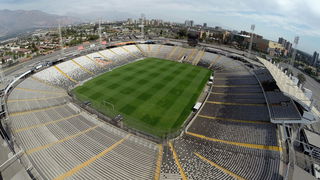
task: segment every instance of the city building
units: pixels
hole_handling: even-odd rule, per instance
[[[274,56],[280,56],[284,55],[285,50],[286,51],[283,45],[279,43],[272,41],[268,40],[268,47],[267,51],[269,55]]]
[[[298,61],[302,61],[309,64],[312,64],[313,61],[312,60],[313,57],[310,54],[303,51],[297,49],[297,53],[295,59]]]
[[[256,34],[244,31],[242,31],[239,33],[236,31],[235,31],[231,33],[231,41],[233,44],[234,45],[244,48],[248,48],[250,43],[250,39],[252,35],[253,37],[253,45],[252,47],[254,50],[258,50],[262,49],[266,51],[265,49],[267,49],[267,43],[263,38],[263,36]]]
[[[150,25],[158,26],[163,25],[163,20],[157,19],[153,19],[150,21]]]
[[[286,41],[285,39],[281,37],[278,39],[278,43],[284,45],[287,43],[287,39]]]
[[[315,66],[317,65],[319,58],[319,53],[315,51],[312,58],[312,65]]]
[[[223,28],[219,26],[215,26],[214,30],[215,29],[217,31],[221,31],[222,29]]]
[[[230,39],[231,41],[231,33],[229,31],[222,29],[217,30],[214,28],[207,28],[209,29],[199,31],[200,36],[198,37],[203,38],[204,33],[206,37],[207,38],[214,41],[221,43],[225,43]]]
[[[284,48],[283,53],[282,51],[282,56],[287,56],[291,53],[292,49],[292,43],[282,37],[281,36],[278,40],[278,43],[281,44]]]
[[[20,46],[11,46],[10,49],[12,52],[16,50],[20,49]]]
[[[231,35],[231,41],[234,46],[242,47],[243,48],[247,48],[249,44],[247,43],[250,42],[250,36],[246,35],[239,34],[238,32],[232,32]]]
[[[293,52],[292,51],[292,43],[288,41],[287,41],[285,45],[285,48],[288,52],[289,53]]]
[[[193,27],[194,23],[194,21],[192,20],[186,20],[185,22],[185,26],[188,27]]]
[[[0,63],[2,64],[6,63],[10,61],[13,61],[13,58],[10,56],[4,56],[3,58],[2,56]]]
[[[253,33],[245,31],[241,31],[240,34],[242,35],[246,35],[251,37],[252,33],[253,35],[253,39],[263,39],[263,36]]]
[[[284,46],[281,44],[277,42],[265,39],[255,38],[253,38],[252,49],[268,54],[271,56],[281,56],[285,50]],[[246,40],[248,41],[248,37]]]
[[[18,53],[25,55],[31,54],[32,52],[30,49],[21,48],[13,50],[13,52]]]
[[[134,24],[134,22],[132,18],[128,18],[127,22],[129,25]]]
[[[207,27],[207,23],[203,23],[203,27],[206,28]]]

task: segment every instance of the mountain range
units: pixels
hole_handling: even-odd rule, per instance
[[[81,20],[77,18],[69,16],[62,16],[51,14],[46,13],[38,10],[10,10],[4,9],[6,10],[0,10],[0,38],[8,37],[12,35],[18,34],[29,30],[33,30],[39,28],[44,28],[56,26],[59,24],[64,25],[73,24],[81,22]]]

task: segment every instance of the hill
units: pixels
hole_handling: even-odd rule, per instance
[[[0,10],[0,38],[6,36],[8,36],[22,32],[39,28],[51,27],[56,26],[60,23],[62,25],[73,24],[79,22],[80,22],[80,20],[73,17],[66,16],[62,16],[51,14],[46,13],[38,10],[32,10],[28,11],[24,10],[10,10],[4,9],[6,10]]]

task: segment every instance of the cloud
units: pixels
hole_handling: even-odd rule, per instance
[[[318,25],[313,26],[311,23],[307,23],[306,21],[300,21],[299,19],[295,18],[289,18],[283,15],[271,14],[267,13],[251,12],[224,12],[223,15],[225,16],[229,16],[241,18],[245,18],[254,22],[264,23],[271,27],[278,28],[280,28],[284,30],[296,33],[300,35],[311,36],[319,36],[320,38],[320,31],[317,30],[319,29]]]

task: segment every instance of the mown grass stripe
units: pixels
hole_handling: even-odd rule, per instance
[[[74,89],[73,91],[81,101],[90,101],[93,107],[106,114],[112,116],[115,114],[121,114],[125,117],[123,121],[127,126],[159,136],[162,136],[169,132],[175,131],[179,128],[191,111],[191,109],[209,77],[211,71],[206,69],[188,64],[179,63],[172,61],[153,58],[146,58],[146,59],[131,63],[113,70],[95,78]],[[115,107],[115,112],[113,109],[109,103]]]

